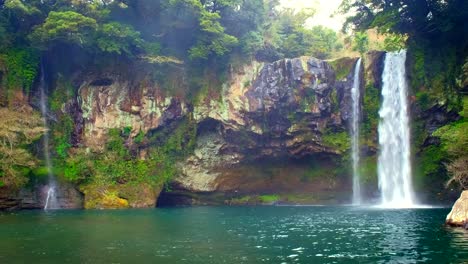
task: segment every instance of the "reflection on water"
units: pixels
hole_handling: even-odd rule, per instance
[[[441,263],[458,263],[468,260],[468,233],[461,229],[446,228],[442,224],[448,209],[426,209],[386,210],[371,208],[347,207],[283,207],[215,207],[175,208],[148,210],[96,211],[23,212],[11,214],[0,214],[0,263],[219,263],[414,263],[418,262]]]

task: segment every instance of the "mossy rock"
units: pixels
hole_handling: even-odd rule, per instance
[[[341,80],[345,79],[348,75],[352,73],[352,69],[353,70],[357,60],[357,58],[352,58],[346,57],[344,58],[340,58],[332,61],[328,61],[328,62],[331,66],[335,72],[336,80]]]
[[[155,187],[145,184],[118,184],[105,186],[89,184],[80,188],[85,196],[84,207],[87,209],[113,209],[136,208],[144,208],[155,207],[157,198],[161,190],[161,187]]]
[[[338,152],[340,153],[344,153],[348,150],[350,149],[351,145],[350,137],[348,133],[344,131],[340,132],[334,132],[330,130],[326,130],[322,137],[323,144],[328,147],[332,148]]]

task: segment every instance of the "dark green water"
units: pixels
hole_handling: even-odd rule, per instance
[[[193,207],[164,209],[107,211],[57,211],[53,212],[29,211],[0,214],[0,263],[284,263],[462,263],[468,260],[468,232],[461,229],[446,228],[442,224],[449,209],[384,210],[347,207]]]

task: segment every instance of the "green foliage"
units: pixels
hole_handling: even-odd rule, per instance
[[[375,155],[374,156],[362,157],[359,164],[359,174],[361,178],[361,182],[365,185],[370,185],[377,186],[378,179],[377,176],[377,159]]]
[[[4,55],[0,55],[0,61],[3,61],[6,67],[6,84],[7,88],[12,90],[19,89],[24,89],[28,93],[38,73],[39,57],[37,50],[30,48],[20,48],[16,48],[8,49]]]
[[[324,144],[325,145],[334,149],[341,153],[345,152],[349,149],[351,145],[350,138],[347,132],[343,131],[344,132],[335,132],[329,129],[328,128],[322,136],[322,140]]]
[[[361,127],[362,133],[361,132],[362,137],[359,141],[364,142],[369,146],[374,146],[374,139],[376,139],[377,128],[379,120],[379,116],[378,112],[380,107],[380,95],[378,90],[375,86],[371,84],[367,84],[365,89],[363,101],[363,108],[362,110],[363,114],[363,118]]]
[[[59,158],[64,159],[68,156],[68,150],[71,146],[71,135],[73,131],[74,123],[71,117],[67,115],[62,117],[61,117],[60,121],[54,127],[53,139],[56,153]]]
[[[358,51],[361,55],[368,51],[369,44],[369,40],[368,36],[366,32],[356,32],[354,35],[353,46],[353,50]]]
[[[462,67],[457,58],[456,51],[453,47],[446,47],[441,50],[440,47],[432,47],[430,43],[418,42],[410,42],[410,47],[409,60],[411,63],[411,85],[415,91],[416,99],[418,105],[422,110],[426,110],[435,105],[446,105],[448,110],[459,111],[462,107],[461,97],[459,93],[459,86],[457,85],[456,78]]]
[[[105,52],[130,55],[134,53],[133,51],[137,49],[142,48],[143,41],[140,37],[140,33],[134,30],[131,26],[118,23],[119,22],[112,22],[110,23],[106,23],[99,27],[96,40],[97,46],[100,50]],[[147,44],[148,51],[154,54],[157,52],[158,47],[154,44]]]
[[[468,118],[468,97],[466,94],[462,99],[462,103],[463,107],[461,111],[459,113],[460,116],[466,118]]]
[[[460,36],[459,33],[464,32],[464,27],[466,19],[467,2],[463,0],[457,0],[445,2],[436,0],[418,1],[380,0],[371,0],[367,1],[355,0],[344,0],[341,5],[341,12],[349,14],[344,27],[345,29],[352,25],[358,30],[364,30],[377,27],[381,32],[390,32],[404,34],[408,34],[412,37],[423,38],[433,41],[442,42],[450,42],[455,40],[466,39],[466,36]],[[460,44],[465,43],[465,41],[461,41]]]
[[[315,179],[320,178],[335,177],[336,175],[334,171],[331,171],[331,168],[317,162],[313,161],[311,161],[309,166],[304,172],[304,173],[301,178],[301,181],[306,182]]]
[[[44,46],[57,41],[70,43],[85,46],[91,42],[90,38],[97,28],[97,24],[96,20],[73,11],[51,11],[48,15],[44,23],[36,28],[30,37],[34,41],[39,43],[39,45]]]
[[[340,58],[342,59],[338,59],[331,61],[328,62],[333,69],[335,73],[335,76],[336,80],[342,80],[348,76],[352,71],[355,65],[355,59],[345,58]]]
[[[140,131],[134,139],[134,141],[137,145],[138,144],[142,143],[145,137],[145,133],[142,131]]]
[[[123,128],[122,131],[123,137],[129,137],[131,133],[132,129],[132,127],[131,126],[127,126]],[[116,132],[114,133],[119,133],[117,132],[118,130],[113,129],[110,131],[114,131]],[[113,133],[111,132],[111,136]]]
[[[274,194],[270,194],[268,195],[262,195],[258,196],[258,200],[259,199],[261,203],[272,203],[276,202],[280,199],[279,195]]]
[[[258,32],[254,31],[249,31],[241,40],[240,38],[241,48],[242,52],[249,55],[249,56],[254,55],[256,51],[257,51],[263,47],[263,39],[262,35]]]
[[[337,36],[336,32],[332,30],[322,26],[316,26],[311,29],[310,35],[311,33],[311,42],[308,54],[320,59],[325,59],[329,58],[332,52],[339,50],[343,47],[343,44],[339,42],[338,36]]]
[[[424,149],[420,155],[420,164],[418,164],[421,169],[422,174],[428,176],[426,175],[443,174],[444,173],[440,173],[442,169],[443,171],[443,166],[442,162],[446,160],[448,154],[437,146],[429,146],[428,148]]]
[[[468,118],[463,118],[458,121],[442,127],[437,130],[433,133],[433,137],[434,136],[440,137],[442,144],[442,150],[447,152],[452,156],[461,156],[467,154],[468,146]]]
[[[2,118],[2,122],[0,122],[0,181],[5,185],[11,187],[20,187],[28,181],[26,177],[30,170],[36,167],[38,162],[32,155],[26,147],[39,138],[45,131],[42,125],[42,120],[39,114],[27,109],[18,109],[14,111],[6,108],[0,108],[0,115]]]
[[[58,77],[56,88],[48,99],[49,109],[55,113],[57,118],[56,122],[52,122],[51,127],[51,141],[55,151],[53,153],[55,157],[54,162],[59,168],[64,162],[64,161],[68,156],[68,151],[71,147],[71,139],[75,124],[72,118],[67,114],[62,112],[62,107],[71,100],[74,98],[74,90],[70,83],[64,81],[62,77]]]
[[[126,140],[129,139],[132,128],[126,127],[122,129],[109,129],[108,134],[108,138],[103,151],[95,152],[88,152],[83,149],[69,149],[70,155],[66,157],[60,173],[67,180],[81,184],[91,184],[100,186],[119,185],[131,185],[146,184],[150,186],[160,186],[170,180],[176,171],[176,162],[190,153],[193,149],[195,143],[196,129],[196,124],[188,119],[179,124],[170,134],[157,133],[147,138],[143,132],[139,132],[132,143],[137,144],[151,142],[152,146],[148,150],[148,155],[143,159],[139,158],[134,151],[126,146]]]
[[[385,36],[384,45],[384,49],[387,51],[398,51],[404,49],[406,45],[405,40],[406,42],[405,36],[401,34],[388,34]]]
[[[4,4],[6,9],[8,9],[13,12],[23,15],[32,15],[40,13],[40,10],[34,6],[26,4],[23,1],[19,0],[6,0]]]

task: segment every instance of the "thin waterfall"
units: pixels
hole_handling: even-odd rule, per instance
[[[379,112],[380,120],[378,127],[380,150],[378,160],[378,175],[382,206],[398,208],[410,207],[414,206],[414,197],[411,178],[410,147],[410,135],[407,96],[407,84],[405,68],[406,54],[406,50],[396,52],[391,52],[386,54],[382,79],[383,79],[382,95],[383,101]]]
[[[59,207],[56,191],[57,187],[56,181],[54,176],[52,172],[52,163],[50,158],[49,147],[49,141],[48,122],[47,118],[48,114],[47,104],[46,85],[44,67],[41,60],[41,67],[39,88],[40,92],[40,107],[43,119],[43,124],[46,129],[43,139],[43,152],[46,164],[48,177],[47,195],[45,203],[44,210],[53,209],[58,209]]]
[[[359,132],[360,110],[360,80],[361,58],[359,58],[356,63],[354,73],[353,86],[351,91],[352,99],[352,115],[351,130],[352,152],[352,159],[353,181],[353,198],[352,200],[353,204],[358,205],[362,203],[361,190],[360,178],[359,169],[360,151],[359,144]]]

